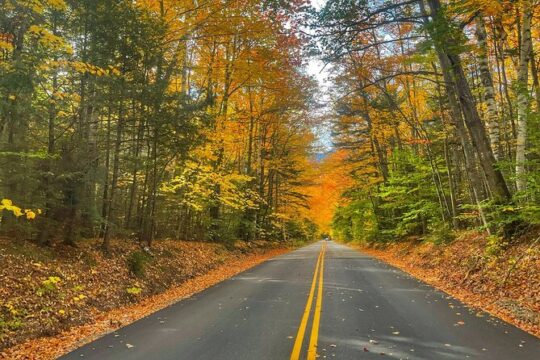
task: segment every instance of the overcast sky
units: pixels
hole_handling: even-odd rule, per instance
[[[328,79],[329,75],[327,71],[329,67],[325,67],[323,62],[315,58],[308,59],[307,70],[306,68],[308,74],[313,76],[317,81],[319,85],[320,95],[318,101],[328,106],[330,98],[328,94],[331,83]],[[318,124],[315,129],[313,129],[318,138],[318,145],[322,147],[321,151],[330,151],[332,148],[331,132],[328,124]],[[311,4],[319,10],[327,0],[311,0]],[[313,117],[318,116],[317,112],[314,112]],[[327,111],[330,109],[326,108],[321,111]]]
[[[311,75],[315,77],[318,81],[321,87],[325,88],[328,85],[327,82],[328,73],[324,70],[324,64],[320,60],[312,58],[308,63],[307,72]],[[326,0],[310,0],[312,5],[317,9],[320,9],[326,2]]]

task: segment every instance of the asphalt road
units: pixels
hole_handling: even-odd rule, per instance
[[[540,340],[502,321],[470,309],[455,299],[386,264],[339,244],[321,241],[284,255],[279,256],[204,291],[101,338],[66,355],[61,359],[254,359],[431,359],[500,359],[505,360],[540,359]]]

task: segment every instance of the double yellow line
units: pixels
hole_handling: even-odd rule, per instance
[[[315,293],[315,289],[317,285],[317,277],[318,279],[318,285],[315,309],[308,349],[307,360],[313,360],[316,358],[319,327],[322,306],[323,288],[324,258],[326,247],[326,242],[324,242],[319,253],[307,302],[296,337],[290,360],[299,360],[305,333],[312,306]]]

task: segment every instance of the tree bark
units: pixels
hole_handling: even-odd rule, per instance
[[[526,152],[527,130],[527,120],[529,112],[528,77],[529,73],[528,68],[532,46],[531,35],[532,5],[530,0],[522,0],[522,18],[521,35],[520,54],[517,83],[518,89],[518,103],[517,126],[516,151],[516,166],[515,170],[516,174],[516,189],[521,192],[525,191],[527,186],[526,171]]]
[[[121,96],[120,102],[119,111],[114,148],[114,156],[113,167],[110,191],[107,200],[106,209],[107,207],[105,225],[103,236],[103,241],[102,245],[104,250],[108,251],[110,247],[110,229],[113,219],[114,203],[119,174],[120,156],[120,152],[123,132],[124,124],[123,96]]]
[[[486,126],[490,141],[492,151],[496,160],[498,160],[500,156],[499,127],[499,118],[497,106],[495,99],[495,91],[492,76],[489,67],[488,57],[487,36],[484,20],[482,15],[478,15],[476,21],[476,34],[479,49],[478,58],[480,74],[480,78],[483,88],[483,99],[486,104],[487,111],[486,122]]]
[[[501,171],[496,166],[496,160],[494,156],[484,127],[477,110],[475,102],[465,75],[463,69],[459,55],[444,45],[444,40],[436,37],[440,36],[431,32],[431,36],[434,41],[437,54],[441,65],[442,71],[446,74],[445,79],[449,84],[455,88],[463,114],[464,121],[479,159],[482,168],[485,174],[492,196],[499,202],[507,202],[511,200],[511,195]],[[442,26],[436,22],[448,22],[440,11],[441,5],[440,0],[427,0],[431,11],[430,15],[433,19],[432,24],[435,26]]]

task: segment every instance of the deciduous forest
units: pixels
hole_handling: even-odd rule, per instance
[[[516,283],[504,296],[519,298],[534,296],[526,304],[532,317],[521,322],[538,332],[540,235],[540,3],[535,0],[293,0],[0,0],[0,200],[0,275],[7,280],[0,287],[0,350],[40,336],[52,335],[90,321],[95,313],[138,302],[143,297],[158,294],[231,259],[329,237],[358,246],[400,244],[431,247],[421,257],[441,257],[444,246],[475,244],[458,260],[455,283],[463,284],[475,276],[495,293]],[[110,288],[97,291],[110,274]],[[316,61],[317,72],[308,69]]]
[[[536,46],[538,37],[536,23],[538,8],[535,1],[430,1],[383,2],[361,7],[362,1],[330,1],[317,17],[317,33],[324,48],[323,57],[334,66],[336,91],[333,104],[335,143],[346,151],[352,166],[353,185],[346,192],[347,204],[339,208],[333,219],[334,230],[345,239],[381,239],[412,235],[433,235],[444,242],[454,229],[480,228],[495,237],[511,237],[539,222],[539,119],[537,111],[540,104]]]
[[[6,1],[2,2],[2,92],[1,185],[6,198],[22,208],[28,208],[39,215],[31,222],[19,221],[5,213],[1,230],[34,239],[45,246],[56,241],[72,244],[85,237],[101,238],[104,250],[108,248],[111,237],[129,237],[151,246],[153,238],[204,239],[223,241],[238,239],[308,237],[314,232],[306,217],[295,213],[306,202],[299,187],[306,181],[302,177],[307,167],[312,136],[307,112],[315,85],[302,70],[301,40],[293,30],[294,21],[282,11],[267,8],[254,1],[197,2],[189,1]]]

